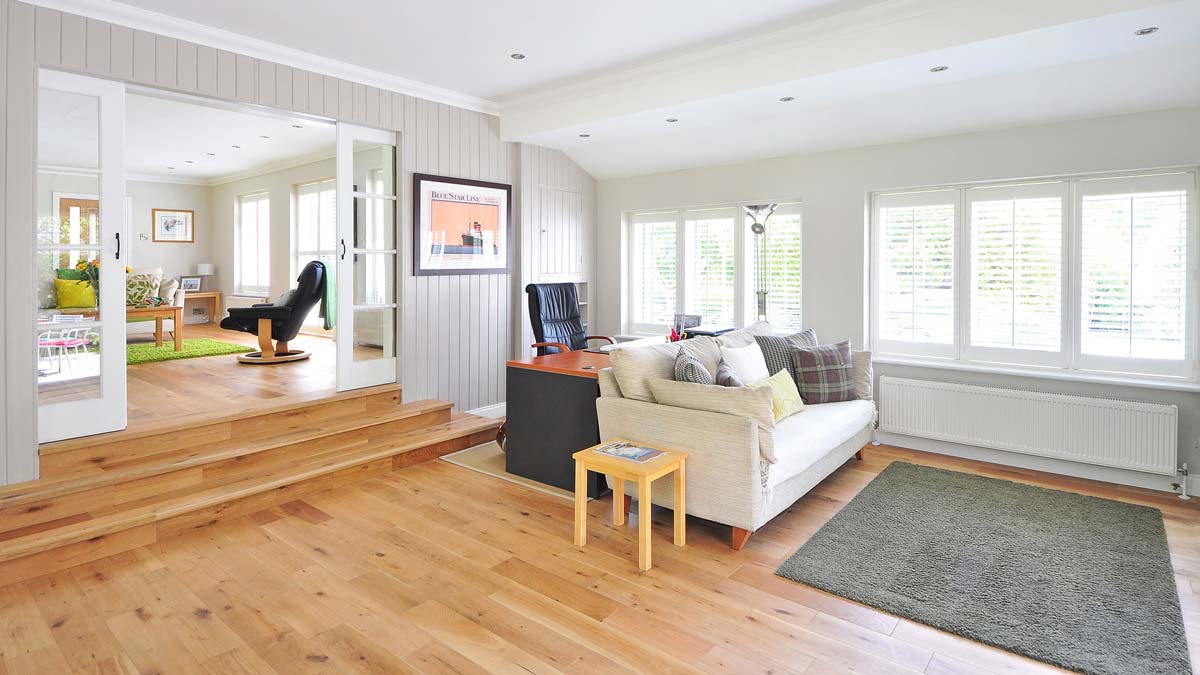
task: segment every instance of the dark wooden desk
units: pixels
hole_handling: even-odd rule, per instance
[[[574,491],[574,453],[600,443],[595,402],[599,395],[597,371],[610,366],[610,357],[606,354],[577,351],[538,357],[507,361],[506,392],[507,438],[506,445],[506,471],[569,491]],[[588,496],[597,497],[609,490],[601,474],[590,473],[588,477]]]

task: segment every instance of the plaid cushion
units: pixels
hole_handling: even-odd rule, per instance
[[[770,335],[755,335],[754,338],[764,355],[769,375],[774,375],[783,370],[787,370],[794,380],[798,380],[793,364],[791,353],[792,349],[819,346],[814,329],[807,329],[798,333],[786,337]]]
[[[714,385],[715,381],[712,375],[698,358],[689,353],[685,348],[680,348],[676,355],[674,366],[674,380],[699,384]]]
[[[853,364],[849,340],[833,345],[824,345],[816,347],[794,348],[791,355],[796,375],[797,388],[806,404],[814,404],[854,400],[858,398],[855,384]]]

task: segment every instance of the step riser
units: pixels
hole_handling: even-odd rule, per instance
[[[317,439],[308,440],[204,465],[132,480],[38,502],[34,502],[0,510],[0,534],[86,513],[102,513],[106,510],[139,501],[152,502],[155,498],[183,491],[199,491],[264,473],[283,465],[312,459],[322,454],[336,452],[407,431],[414,431],[450,421],[450,409],[441,409],[398,420]]]
[[[316,402],[304,407],[155,434],[135,439],[105,443],[42,455],[40,462],[43,479],[149,458],[159,454],[179,451],[237,438],[260,438],[266,435],[281,434],[325,421],[331,421],[365,413],[376,413],[399,406],[400,394],[397,390],[355,398]]]

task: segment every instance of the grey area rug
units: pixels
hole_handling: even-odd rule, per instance
[[[1161,512],[1157,509],[901,462],[892,463],[778,569],[777,575],[952,633],[1071,670],[1100,674],[1191,674],[1188,650]]]

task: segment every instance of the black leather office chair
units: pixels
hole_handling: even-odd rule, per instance
[[[529,313],[536,342],[531,346],[538,349],[538,356],[576,350],[586,349],[590,340],[607,340],[611,345],[614,341],[611,337],[586,335],[583,323],[575,283],[556,283],[552,284],[528,284],[525,289],[528,295]]]
[[[244,308],[229,308],[229,316],[221,321],[220,328],[239,331],[257,335],[261,351],[239,355],[238,360],[243,363],[264,364],[298,361],[310,357],[310,352],[289,350],[288,342],[297,336],[309,312],[325,297],[326,271],[323,263],[315,261],[307,264],[298,276],[296,288],[285,292],[273,303],[262,303]]]

